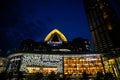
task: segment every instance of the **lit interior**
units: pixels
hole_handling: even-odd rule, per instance
[[[42,71],[44,73],[48,73],[49,75],[52,71],[53,72],[57,73],[57,68],[43,68]]]
[[[98,70],[99,71],[100,71],[104,72],[103,67],[101,63],[101,61],[100,57],[96,57],[98,56],[94,57],[88,57],[74,58],[64,58],[64,74],[81,74],[84,72],[82,71],[86,71],[88,74],[96,74]]]
[[[118,62],[116,65],[116,61],[119,61],[120,58],[120,57],[116,58],[117,59],[113,58],[108,60],[106,60],[102,63],[104,63],[104,67],[106,72],[110,72],[114,74],[113,76],[115,76],[119,77],[119,70],[118,69],[120,68],[116,67],[120,65],[119,64],[120,62]]]
[[[53,72],[57,73],[57,68],[49,67],[45,68],[35,67],[27,67],[28,73],[33,73],[42,72],[43,74],[46,73],[51,74],[49,73]]]
[[[115,63],[114,59],[109,59],[111,60],[104,61],[104,66],[106,70],[106,72],[112,72],[113,74],[113,68],[114,68],[113,64],[115,64]]]
[[[28,73],[35,73],[40,72],[41,68],[40,70],[40,67],[27,67]]]

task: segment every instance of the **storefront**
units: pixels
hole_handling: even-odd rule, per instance
[[[119,77],[120,73],[120,57],[117,57],[107,58],[107,56],[104,60],[104,65],[106,73],[107,72],[111,72],[115,77]],[[109,53],[109,55],[110,55],[110,54]]]
[[[100,54],[71,54],[73,53],[69,54],[44,54],[40,53],[42,54],[28,53],[19,53],[19,55],[17,54],[18,55],[12,54],[14,55],[9,56],[10,62],[9,71],[13,71],[18,70],[22,71],[26,73],[34,73],[38,72],[49,73],[52,71],[56,72],[54,73],[70,74],[82,74],[84,70],[85,71],[89,74],[96,74],[98,70],[99,71],[105,72],[104,71],[104,70],[101,60]]]
[[[99,71],[105,72],[104,71],[103,66],[101,61],[100,54],[99,56],[91,54],[92,55],[86,54],[88,55],[79,55],[76,57],[72,56],[74,57],[64,57],[64,74],[81,74],[85,71],[89,74],[96,74],[98,70]],[[79,56],[81,57],[78,57]]]
[[[18,69],[19,67],[19,70],[27,73],[35,73],[37,72],[50,73],[50,71],[55,71],[56,73],[58,72],[63,73],[63,62],[62,58],[63,59],[61,55],[54,55],[42,54],[38,54],[32,53],[34,54],[30,53],[19,53],[19,56],[18,54],[16,55],[14,54],[10,56],[9,57],[10,61],[9,59],[10,63],[9,61],[10,65],[9,63],[9,72],[12,71],[18,71]],[[19,64],[21,65],[18,65]],[[16,65],[18,66],[15,66]]]

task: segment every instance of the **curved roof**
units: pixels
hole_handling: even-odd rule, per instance
[[[48,41],[52,39],[50,38],[54,38],[52,37],[57,34],[58,38],[60,38],[62,41],[67,42],[67,40],[65,36],[64,36],[62,32],[61,33],[58,29],[54,29],[45,37],[44,41]]]

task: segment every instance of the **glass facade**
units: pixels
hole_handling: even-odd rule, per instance
[[[28,73],[33,73],[40,72],[40,71],[44,73],[50,73],[50,71],[55,71],[57,74],[57,72],[67,74],[82,74],[84,70],[85,71],[89,74],[96,74],[98,70],[99,71],[105,72],[104,71],[103,67],[100,56],[99,54],[74,54],[76,55],[70,54],[56,54],[58,53],[54,54],[43,54],[21,53],[21,55],[17,55],[13,54],[13,55],[9,57],[10,62],[9,65],[9,72],[13,71],[14,69],[14,72],[18,70]]]
[[[111,72],[115,77],[119,77],[120,73],[120,57],[116,57],[118,58],[111,58],[109,59],[105,58],[103,63],[104,63],[105,72]]]
[[[89,57],[84,57],[76,58],[72,57],[68,58],[64,58],[64,74],[81,74],[85,71],[89,74],[95,74],[99,71],[100,71],[104,72],[103,67],[101,63],[101,61],[100,56],[93,56]]]

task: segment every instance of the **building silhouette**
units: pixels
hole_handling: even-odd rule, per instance
[[[118,17],[109,0],[83,0],[84,2],[84,4],[86,12],[89,25],[91,34],[92,36],[94,46],[95,50],[96,51],[103,52],[107,52],[113,50],[119,50],[120,48],[120,36],[119,38],[120,30],[120,21]]]

